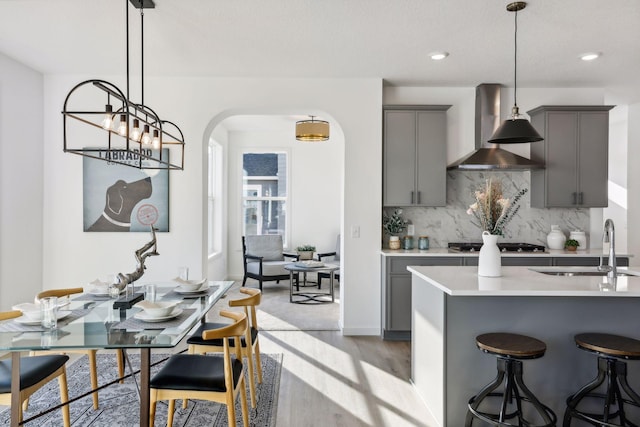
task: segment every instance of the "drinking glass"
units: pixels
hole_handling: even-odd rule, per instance
[[[156,300],[156,285],[154,284],[146,284],[145,287],[145,300],[149,301],[150,302],[155,302]]]
[[[40,302],[42,316],[42,320],[41,322],[42,326],[49,329],[53,329],[57,328],[57,321],[58,297],[47,297],[41,299]]]
[[[183,280],[188,280],[189,272],[189,268],[185,266],[181,266],[178,270],[178,277]]]

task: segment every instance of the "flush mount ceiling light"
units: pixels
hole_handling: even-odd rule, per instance
[[[141,169],[160,170],[184,170],[184,137],[178,126],[169,121],[160,119],[154,110],[144,104],[144,38],[143,23],[144,9],[156,7],[152,0],[130,0],[132,5],[140,11],[141,53],[141,103],[132,102],[129,96],[129,0],[124,0],[126,13],[126,94],[113,84],[103,80],[93,79],[79,83],[68,93],[63,106],[63,151],[96,159]],[[96,129],[105,137],[100,144],[95,136]],[[71,141],[78,141],[75,145]]]
[[[588,52],[590,53],[585,53],[581,55],[580,54],[580,59],[582,59],[584,61],[592,61],[600,57],[602,54],[598,52]]]
[[[515,19],[514,30],[514,105],[512,108],[511,116],[504,121],[496,130],[488,142],[498,144],[521,143],[526,143],[542,141],[543,139],[527,119],[520,113],[517,104],[517,12],[526,8],[526,2],[514,2],[507,5],[506,9],[510,12],[514,12]]]
[[[310,120],[296,121],[296,140],[306,142],[316,142],[329,140],[330,131],[329,122],[321,120],[314,119],[315,116],[311,116]]]
[[[433,52],[429,54],[430,58],[433,60],[438,61],[444,59],[449,56],[449,53],[447,52],[441,51],[443,52]]]

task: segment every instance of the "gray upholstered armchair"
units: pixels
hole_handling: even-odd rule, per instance
[[[259,287],[261,291],[263,286],[263,281],[272,281],[289,280],[290,276],[289,271],[284,269],[284,265],[298,260],[298,255],[283,252],[283,241],[281,235],[248,235],[242,237],[244,271],[243,286],[245,286],[247,278],[252,278],[259,281]],[[295,273],[296,283],[298,282],[298,273]]]

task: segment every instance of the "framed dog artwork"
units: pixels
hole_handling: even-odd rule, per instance
[[[158,232],[169,232],[169,175],[168,170],[141,169],[83,156],[83,228],[85,232],[148,232],[151,224]],[[169,158],[168,149],[164,149],[163,158]],[[139,159],[131,159],[133,163]]]

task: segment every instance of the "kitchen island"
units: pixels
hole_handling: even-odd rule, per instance
[[[412,359],[411,376],[416,389],[440,426],[463,426],[468,400],[496,376],[496,358],[476,349],[475,336],[489,332],[509,332],[529,335],[546,342],[547,350],[544,358],[524,361],[524,380],[531,390],[562,419],[566,398],[596,375],[596,356],[576,348],[573,338],[575,334],[583,332],[606,332],[640,338],[640,277],[632,276],[618,277],[615,288],[598,276],[555,276],[533,271],[526,267],[502,267],[502,278],[478,277],[476,267],[444,266],[407,267],[412,274]],[[640,361],[630,361],[629,366],[629,383],[640,391]],[[639,276],[640,268],[619,269]],[[550,271],[555,267],[539,267]]]

